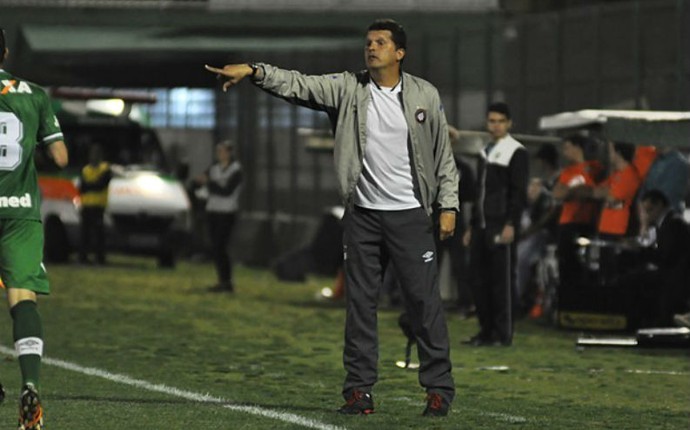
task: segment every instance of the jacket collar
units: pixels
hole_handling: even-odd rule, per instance
[[[368,85],[371,82],[379,88],[381,88],[372,78],[368,70],[364,69],[356,73],[357,81],[364,86]],[[404,82],[406,81],[407,73],[401,70],[400,82],[396,85],[396,88],[399,84],[404,92],[405,88]]]

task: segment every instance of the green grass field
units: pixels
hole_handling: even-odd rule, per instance
[[[448,314],[458,395],[448,418],[428,420],[420,416],[425,400],[414,371],[398,369],[393,363],[402,358],[405,341],[396,324],[397,310],[380,311],[380,381],[375,388],[376,414],[364,417],[342,417],[333,412],[342,403],[340,388],[344,373],[341,362],[344,308],[317,302],[315,292],[333,280],[314,277],[304,284],[279,283],[269,271],[237,268],[237,293],[233,296],[204,291],[215,280],[211,265],[181,262],[175,270],[157,270],[152,260],[115,256],[108,267],[49,266],[53,295],[41,299],[39,307],[45,322],[46,359],[43,369],[42,392],[49,430],[193,429],[506,429],[689,429],[690,417],[690,352],[678,350],[595,349],[577,351],[574,344],[577,333],[560,331],[524,320],[518,324],[513,348],[472,348],[460,346],[460,340],[476,332],[476,322]],[[14,428],[19,382],[18,365],[7,349],[12,346],[10,317],[3,311],[0,338],[0,376],[9,394],[0,411],[0,429]],[[480,369],[484,366],[509,366],[507,373]]]

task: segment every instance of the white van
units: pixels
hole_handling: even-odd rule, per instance
[[[169,173],[166,159],[155,131],[132,120],[126,114],[114,115],[90,112],[86,109],[74,109],[74,101],[71,108],[66,104],[56,108],[69,152],[69,166],[61,172],[39,170],[39,182],[42,192],[42,215],[45,231],[45,257],[47,261],[67,261],[70,254],[79,250],[79,209],[78,180],[81,169],[88,161],[89,148],[96,143],[102,147],[105,160],[118,167],[109,187],[109,194],[105,217],[107,250],[156,256],[161,267],[173,267],[180,245],[191,232],[191,205],[185,189],[180,181]]]

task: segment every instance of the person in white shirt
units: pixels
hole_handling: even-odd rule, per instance
[[[206,219],[212,248],[213,258],[219,283],[211,288],[211,291],[220,292],[234,292],[234,286],[232,274],[232,263],[231,256],[228,250],[239,207],[239,200],[241,191],[242,175],[242,169],[240,163],[234,157],[234,148],[230,141],[225,141],[216,145],[216,154],[217,162],[210,167],[205,173],[196,179],[197,184],[206,185],[209,195],[206,205]]]
[[[428,82],[402,71],[401,65],[406,54],[406,35],[401,25],[391,20],[378,20],[368,27],[364,56],[367,70],[356,73],[345,72],[319,76],[311,76],[261,63],[227,65],[222,68],[205,67],[225,79],[224,90],[248,76],[256,86],[271,94],[297,104],[326,112],[331,120],[335,136],[334,160],[337,179],[346,210],[343,220],[347,307],[343,361],[347,373],[342,392],[346,402],[338,411],[344,414],[368,414],[374,411],[372,389],[378,378],[377,302],[385,267],[392,263],[399,280],[419,352],[420,362],[419,381],[428,394],[424,416],[445,416],[455,395],[447,328],[440,297],[432,215],[434,207],[439,207],[440,239],[453,235],[458,204],[458,175],[450,145],[446,120],[438,90]]]

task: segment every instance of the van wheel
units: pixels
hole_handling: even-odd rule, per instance
[[[158,266],[161,268],[167,268],[171,269],[175,267],[175,257],[172,251],[166,250],[162,250],[158,255]]]
[[[58,263],[64,263],[68,261],[71,250],[65,228],[61,221],[55,217],[51,217],[46,222],[44,229],[44,259],[49,262]]]

